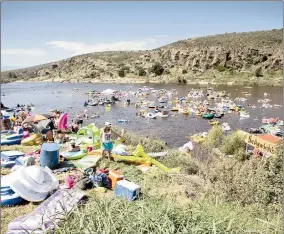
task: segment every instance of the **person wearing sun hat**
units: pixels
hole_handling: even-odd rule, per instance
[[[111,154],[113,147],[112,138],[112,134],[117,135],[115,136],[122,137],[114,131],[112,130],[112,126],[110,122],[106,122],[104,128],[102,128],[100,134],[100,138],[102,150],[102,157],[106,156],[105,155],[106,152],[108,156],[109,161],[111,158]]]

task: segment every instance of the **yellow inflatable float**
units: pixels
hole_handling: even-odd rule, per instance
[[[43,142],[43,138],[41,134],[35,134],[31,135],[32,136],[26,138],[21,141],[21,145],[26,146],[41,145]]]

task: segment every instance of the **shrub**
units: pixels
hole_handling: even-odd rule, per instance
[[[160,63],[156,63],[150,68],[150,72],[155,74],[159,76],[163,74],[164,70],[164,69]]]
[[[186,74],[187,72],[187,70],[183,69],[182,72],[182,74]]]
[[[220,145],[222,141],[223,137],[224,137],[222,128],[219,126],[213,126],[211,130],[208,133],[208,135],[206,139],[205,144],[210,147],[216,147]]]
[[[118,76],[121,77],[125,77],[125,71],[122,69],[121,68],[118,72]]]
[[[220,72],[224,72],[226,69],[227,68],[221,65],[217,65],[216,64],[215,69]]]
[[[262,77],[263,75],[262,76],[262,71],[261,67],[260,67],[256,69],[255,72],[255,76],[258,77]]]
[[[265,206],[272,204],[276,204],[279,208],[282,201],[283,191],[283,170],[282,159],[283,151],[282,147],[279,147],[277,155],[274,157],[262,160],[258,158],[252,157],[251,159],[243,161],[236,160],[235,158],[223,158],[225,159],[214,158],[206,167],[204,171],[206,177],[212,184],[213,191],[210,194],[221,200],[229,202],[230,201],[235,201],[245,205],[257,204]]]
[[[221,150],[224,154],[229,155],[233,155],[236,153],[240,154],[240,152],[244,152],[245,144],[243,137],[238,134],[235,133],[237,132],[233,132],[223,138],[221,148]]]
[[[11,72],[9,72],[8,75],[8,77],[14,79],[12,78],[17,78],[17,75],[15,73]]]
[[[183,173],[188,174],[197,174],[199,170],[199,168],[197,162],[195,160],[188,156],[186,156],[180,153],[179,151],[175,150],[170,150],[166,156],[161,158],[161,162],[169,167],[175,168],[176,167],[181,167]]]
[[[137,70],[138,72],[138,76],[145,76],[146,75],[146,71],[141,67],[138,67]]]
[[[134,134],[130,132],[125,132],[124,137],[123,137],[125,140],[125,144],[128,145],[136,146],[139,144],[141,144],[146,152],[160,152],[166,148],[166,146],[165,142],[157,138],[156,139],[140,136],[136,134]],[[121,132],[121,130],[116,128],[115,129],[116,131]]]

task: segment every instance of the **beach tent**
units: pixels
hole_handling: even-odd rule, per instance
[[[115,95],[113,94],[117,92],[118,91],[111,89],[107,89],[102,92],[101,93],[101,94],[106,95]]]

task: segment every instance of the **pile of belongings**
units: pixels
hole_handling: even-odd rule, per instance
[[[1,193],[1,201],[2,199],[2,194],[8,200],[5,205],[7,204],[11,205],[15,205],[20,204],[14,202],[15,194],[16,194],[23,199],[27,201],[34,202],[39,202],[45,200],[50,193],[58,188],[59,182],[55,176],[52,172],[48,167],[43,168],[39,166],[33,165],[28,167],[22,166],[19,167],[9,175],[1,177],[1,185],[5,184],[3,190],[7,189],[10,193],[5,192]],[[12,197],[6,197],[9,193]],[[12,194],[11,190],[14,192]],[[1,189],[2,192],[2,186]]]
[[[108,174],[108,170],[101,170],[94,173],[92,169],[88,169],[90,170],[86,170],[82,176],[68,175],[66,176],[65,181],[65,185],[64,187],[69,189],[74,188],[82,190],[84,190],[101,187],[108,188],[110,188],[110,182],[107,175]]]

